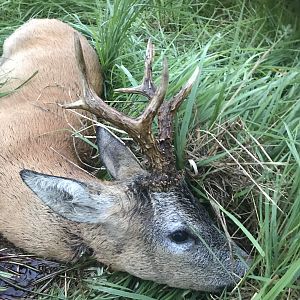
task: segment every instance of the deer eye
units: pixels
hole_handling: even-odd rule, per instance
[[[169,236],[171,240],[171,241],[177,244],[181,244],[186,243],[192,240],[194,240],[193,236],[189,235],[191,234],[185,230],[178,230],[174,232]]]

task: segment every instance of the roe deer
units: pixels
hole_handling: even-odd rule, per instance
[[[189,92],[197,75],[197,69],[180,92],[169,101],[163,102],[168,87],[168,67],[165,59],[160,87],[156,87],[152,80],[153,45],[148,43],[143,84],[137,88],[119,89],[118,92],[139,93],[149,98],[149,103],[142,115],[136,119],[129,118],[106,104],[98,95],[102,81],[99,63],[95,52],[84,38],[72,28],[57,20],[30,20],[13,33],[4,43],[0,77],[6,91],[17,87],[28,78],[33,77],[17,90],[0,99],[1,136],[0,151],[0,233],[17,246],[37,255],[62,261],[77,260],[83,252],[91,249],[95,258],[115,270],[122,270],[139,277],[176,287],[215,292],[234,285],[240,277],[244,275],[248,268],[243,259],[247,254],[234,244],[229,242],[213,223],[204,208],[188,189],[182,173],[176,171],[174,155],[172,151],[172,116]],[[143,170],[134,155],[118,138],[102,127],[97,127],[96,134],[100,157],[109,172],[115,180],[108,182],[100,181],[70,163],[78,161],[69,127],[80,128],[80,121],[68,108],[81,108],[125,130],[138,143],[150,162],[151,170]],[[157,140],[151,132],[151,124],[156,114],[158,118],[159,134]],[[81,99],[73,103],[64,102],[66,110],[61,107],[62,100],[78,98],[80,94]]]

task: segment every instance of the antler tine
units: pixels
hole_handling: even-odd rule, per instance
[[[142,84],[138,86],[129,88],[123,88],[115,89],[114,91],[116,92],[134,94],[140,94],[150,99],[154,96],[157,88],[156,87],[152,79],[152,66],[154,54],[154,45],[152,44],[150,38],[148,41],[145,59],[145,67],[144,74],[142,82]]]
[[[75,56],[77,64],[79,71],[80,78],[82,83],[83,95],[83,99],[80,99],[72,103],[70,103],[63,105],[63,108],[70,109],[85,109],[85,111],[88,107],[85,101],[86,94],[87,94],[89,89],[89,85],[87,79],[87,74],[85,61],[84,59],[82,47],[79,36],[77,32],[75,32],[74,35],[74,40]]]
[[[87,78],[86,65],[79,36],[77,32],[74,35],[75,55],[82,83],[83,97],[75,102],[63,105],[63,108],[68,109],[82,109],[90,112],[122,128],[126,128],[127,130],[132,127],[133,120],[125,115],[114,109],[110,106],[105,103],[95,92],[90,86]]]
[[[187,82],[181,89],[170,101],[170,106],[171,104],[170,111],[173,113],[177,110],[183,101],[188,95],[191,91],[192,88],[200,73],[200,69],[198,65]]]
[[[170,169],[170,165],[175,167],[175,158],[173,153],[172,144],[172,119],[174,114],[179,107],[190,92],[194,83],[199,75],[200,71],[199,67],[197,67],[187,82],[173,98],[169,101],[163,103],[158,112],[159,141],[159,145],[160,151],[164,153],[165,158],[168,163],[167,167]]]
[[[161,77],[161,82],[159,86],[144,112],[139,119],[141,122],[141,124],[147,123],[151,124],[158,110],[161,106],[165,98],[165,97],[168,87],[169,76],[167,59],[165,58],[164,57],[163,64],[163,69]]]

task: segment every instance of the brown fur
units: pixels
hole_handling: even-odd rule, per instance
[[[80,128],[80,119],[73,113],[62,109],[58,104],[77,99],[81,92],[78,72],[74,54],[73,37],[75,30],[59,20],[31,20],[13,33],[4,43],[3,52],[0,68],[0,82],[8,81],[2,88],[2,92],[12,90],[18,86],[38,71],[36,75],[20,89],[10,95],[0,99],[0,130],[1,134],[0,153],[0,187],[1,191],[0,208],[1,213],[0,224],[0,232],[17,246],[34,253],[63,260],[69,260],[74,255],[70,249],[61,218],[49,213],[47,208],[33,194],[24,184],[20,178],[19,171],[24,168],[28,168],[51,174],[68,177],[75,177],[79,179],[90,179],[87,174],[75,167],[61,156],[65,156],[68,160],[78,163],[73,146],[69,123],[76,128]],[[97,55],[85,38],[81,36],[81,40],[88,69],[89,79],[97,93],[101,92],[102,79]],[[54,249],[49,245],[56,245]]]

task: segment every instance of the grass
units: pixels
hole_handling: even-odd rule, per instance
[[[135,114],[144,107],[145,102],[139,99],[133,107],[132,102],[136,97],[114,94],[112,89],[133,85],[141,80],[143,73],[143,56],[149,36],[156,46],[155,78],[158,78],[163,56],[168,58],[170,69],[170,84],[168,96],[173,95],[198,65],[202,69],[199,81],[177,115],[175,126],[175,144],[178,167],[186,169],[191,187],[201,200],[210,202],[228,230],[230,234],[254,256],[253,265],[245,280],[231,293],[225,292],[218,296],[174,289],[137,279],[122,273],[110,273],[103,267],[92,265],[84,268],[79,265],[56,278],[46,289],[38,288],[37,292],[47,293],[42,299],[252,299],[300,299],[300,247],[300,100],[299,19],[296,13],[298,1],[266,1],[218,0],[202,1],[182,0],[177,2],[160,0],[144,1],[131,0],[125,1],[47,1],[46,3],[16,0],[0,3],[0,44],[17,27],[31,17],[56,17],[68,22],[88,37],[98,52],[105,76],[104,97],[115,106],[129,114]]]

